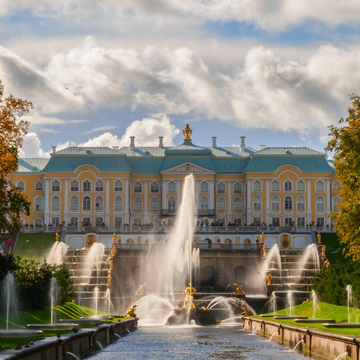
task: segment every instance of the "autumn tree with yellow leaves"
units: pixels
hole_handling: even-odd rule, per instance
[[[335,231],[339,238],[341,243],[347,246],[347,256],[351,256],[355,260],[360,260],[360,97],[354,94],[350,96],[352,104],[348,109],[348,117],[345,119],[341,118],[339,122],[341,124],[338,128],[332,125],[329,127],[331,139],[328,144],[327,150],[334,152],[334,164],[336,171],[337,179],[341,184],[338,189],[341,203],[337,205],[338,211],[331,214],[334,220]]]
[[[21,226],[20,215],[23,211],[29,216],[30,204],[27,200],[25,195],[18,190],[11,181],[11,174],[17,170],[18,166],[18,149],[22,147],[23,138],[27,133],[29,123],[20,118],[28,113],[33,107],[31,102],[17,98],[11,95],[3,100],[3,94],[4,88],[0,79],[0,231],[7,231],[11,234]]]

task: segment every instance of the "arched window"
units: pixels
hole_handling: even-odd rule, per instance
[[[240,198],[235,198],[234,201],[234,211],[242,211],[242,199]]]
[[[335,191],[339,191],[339,188],[341,184],[337,181],[335,181],[332,185],[332,190]]]
[[[276,180],[274,180],[271,184],[271,191],[275,192],[280,191],[280,182]]]
[[[95,210],[103,210],[103,198],[101,196],[97,196],[95,199]]]
[[[292,198],[290,196],[286,196],[285,199],[285,210],[292,210],[293,208]]]
[[[201,212],[202,211],[208,211],[209,206],[209,202],[207,197],[202,197],[200,203]]]
[[[120,211],[123,210],[123,204],[122,197],[120,196],[116,196],[114,200],[114,210]]]
[[[338,196],[334,196],[333,199],[332,206],[333,204],[333,211],[336,212],[338,211],[338,206],[341,202],[341,200]]]
[[[91,182],[89,180],[85,180],[84,182],[83,180],[83,191],[91,191]]]
[[[217,204],[217,210],[220,211],[225,211],[225,199],[221,197],[219,199],[218,197]]]
[[[52,181],[52,189],[50,190],[55,191],[60,191],[60,182],[56,180]]]
[[[115,180],[114,187],[114,191],[123,191],[123,182],[119,180],[117,180],[116,182]]]
[[[324,210],[325,208],[325,202],[323,197],[322,196],[318,196],[316,199],[316,210]]]
[[[261,191],[261,182],[259,180],[255,180],[253,183],[253,191]]]
[[[95,191],[102,191],[104,190],[103,181],[99,180],[95,182]]]
[[[176,187],[174,182],[172,181],[171,180],[168,184],[168,193],[172,193],[176,192]]]
[[[242,193],[242,184],[238,182],[237,181],[234,185],[234,193]]]
[[[318,192],[323,192],[325,187],[324,182],[320,180],[318,180],[315,184],[315,191]]]
[[[77,180],[73,180],[72,182],[71,180],[70,186],[70,190],[73,191],[79,191],[79,182]]]
[[[305,225],[305,218],[303,217],[299,217],[301,218],[297,218],[297,226],[300,227],[304,227]]]
[[[253,198],[253,210],[261,210],[261,197],[257,195],[256,194]]]
[[[79,208],[79,204],[78,197],[76,196],[72,196],[70,200],[70,210],[78,210]]]
[[[305,197],[303,196],[299,196],[297,199],[297,210],[305,210]]]
[[[292,191],[292,182],[290,180],[286,180],[288,181],[285,181],[284,186],[284,191]]]
[[[205,181],[204,180],[201,184],[201,192],[208,192],[208,183]]]
[[[156,182],[152,182],[150,188],[150,192],[153,193],[159,193],[159,184]]]
[[[35,206],[35,211],[42,211],[43,209],[43,198],[42,196],[39,196],[35,197],[35,202],[34,200]]]
[[[171,213],[175,213],[175,202],[176,204],[175,198],[171,196],[170,198],[169,196],[168,203],[168,212]]]
[[[225,184],[221,182],[217,185],[217,193],[225,193]]]
[[[60,198],[58,196],[54,196],[52,199],[51,205],[51,209],[54,210],[60,210]]]
[[[142,184],[140,182],[136,182],[134,185],[134,193],[142,193]]]
[[[305,190],[305,182],[303,180],[299,180],[297,183],[297,191],[300,192],[304,192]]]
[[[19,180],[16,185],[17,189],[20,191],[24,191],[25,189],[25,183],[21,180]]]
[[[156,212],[159,211],[159,202],[158,198],[154,197],[153,197],[150,202],[150,209],[152,212]]]
[[[279,196],[274,196],[272,197],[271,206],[272,206],[271,209],[274,210],[280,210],[280,200]]]
[[[91,210],[91,200],[89,196],[85,196],[83,199],[83,210]]]
[[[134,211],[142,211],[142,199],[138,197],[134,199]]]
[[[43,190],[43,182],[40,180],[38,180],[35,185],[35,190]]]

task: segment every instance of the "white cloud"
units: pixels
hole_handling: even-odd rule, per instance
[[[111,130],[117,128],[117,126],[108,125],[104,125],[104,126],[97,127],[87,131],[82,134],[88,134],[102,131]]]
[[[42,150],[41,147],[41,143],[36,133],[32,132],[30,132],[24,137],[23,141],[23,145],[19,153],[19,157],[26,158],[35,158],[39,157],[43,158],[50,157],[49,153]]]
[[[56,151],[59,151],[65,149],[69,147],[73,147],[77,146],[76,142],[72,141],[67,141],[64,143],[59,143],[56,147]]]
[[[180,130],[170,123],[170,119],[164,115],[161,119],[153,119],[147,118],[135,121],[130,124],[121,138],[108,132],[104,133],[97,137],[90,139],[86,142],[78,145],[91,147],[104,146],[108,147],[117,146],[122,147],[130,145],[130,136],[135,136],[135,146],[157,146],[159,141],[158,136],[164,136],[164,145],[169,146],[173,145],[173,141],[176,135],[179,134]]]

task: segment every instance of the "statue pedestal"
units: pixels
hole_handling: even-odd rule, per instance
[[[235,297],[238,298],[245,298],[246,295],[245,294],[241,294],[239,295],[235,293]]]
[[[270,297],[272,293],[273,289],[272,291],[272,285],[267,285],[267,297]]]

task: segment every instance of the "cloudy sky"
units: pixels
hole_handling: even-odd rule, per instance
[[[322,152],[327,142],[328,126],[346,115],[350,93],[360,93],[360,0],[352,0],[90,0],[2,0],[0,8],[0,76],[6,92],[32,101],[36,107],[27,118],[31,121],[30,132],[24,142],[22,155],[27,157],[46,156],[53,144],[59,147],[79,145],[98,146],[129,145],[129,136],[136,135],[136,145],[157,145],[157,137],[162,134],[166,145],[181,144],[183,137],[180,131],[188,121],[193,129],[193,143],[210,147],[212,136],[217,136],[218,146],[240,145],[240,136],[246,136],[246,145],[257,148],[262,144],[270,146],[307,146]]]

